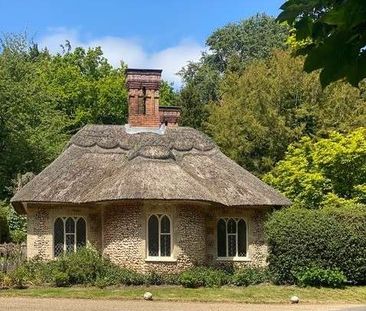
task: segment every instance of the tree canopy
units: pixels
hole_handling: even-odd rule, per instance
[[[282,159],[289,144],[298,140],[303,136],[321,136],[335,130],[345,132],[366,124],[366,104],[364,96],[364,88],[360,90],[345,83],[340,82],[330,86],[324,90],[319,85],[317,73],[307,74],[302,70],[303,62],[302,58],[293,59],[288,51],[277,51],[269,58],[251,62],[241,74],[235,73],[227,73],[222,82],[221,86],[222,98],[210,105],[210,113],[206,125],[206,129],[227,155],[251,171],[259,175],[268,172],[276,162]]]
[[[351,203],[366,203],[366,128],[358,128],[348,134],[342,134],[335,132],[331,133],[328,138],[314,138],[304,137],[301,141],[290,146],[284,159],[278,163],[272,171],[264,177],[264,180],[274,186],[281,191],[297,205],[310,208],[318,208],[329,204],[333,205]]]
[[[231,23],[217,30],[210,35],[206,41],[208,51],[203,53],[201,59],[197,62],[191,62],[179,72],[184,82],[184,86],[180,93],[178,100],[178,104],[182,107],[182,121],[184,125],[191,126],[204,130],[203,124],[206,120],[208,115],[207,104],[211,101],[217,101],[221,96],[219,84],[226,71],[241,72],[250,61],[267,57],[271,54],[273,49],[285,49],[289,31],[287,26],[278,24],[275,19],[264,14],[257,14],[257,15],[236,23]]]
[[[349,0],[345,1],[333,0],[313,0],[309,1],[297,0],[288,0],[281,7],[282,11],[276,20],[282,22],[286,22],[294,28],[296,33],[296,39],[300,41],[306,40],[307,44],[298,49],[297,54],[306,55],[306,60],[304,64],[305,71],[310,72],[321,68],[320,80],[323,87],[337,80],[345,78],[350,83],[356,87],[360,81],[366,77],[366,2],[362,0]]]
[[[124,68],[113,69],[104,57],[100,48],[93,48],[86,50],[77,47],[73,51],[69,48],[62,54],[52,55],[46,50],[40,51],[36,45],[29,44],[23,36],[17,37],[6,37],[2,42],[0,58],[0,159],[0,199],[8,198],[12,193],[10,188],[18,173],[34,172],[38,173],[58,155],[71,135],[84,125],[88,123],[109,123],[120,124],[126,122],[127,108],[127,94],[124,84]]]

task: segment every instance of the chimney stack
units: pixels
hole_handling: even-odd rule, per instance
[[[161,79],[161,74],[162,70],[152,69],[127,69],[127,77],[126,82],[128,90],[128,99],[129,111],[128,122],[131,127],[138,127],[159,128],[161,124],[159,110],[159,91]]]

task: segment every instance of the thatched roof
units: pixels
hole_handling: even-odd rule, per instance
[[[66,149],[58,158],[17,193],[12,199],[12,203],[23,202],[84,203],[133,199],[188,200],[212,202],[228,206],[238,206],[289,205],[290,201],[224,155],[214,143],[204,134],[194,129],[185,127],[167,128],[164,135],[148,132],[133,134],[127,133],[124,126],[108,125],[87,125],[73,136]]]

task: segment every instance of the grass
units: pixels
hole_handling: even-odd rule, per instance
[[[298,296],[303,303],[366,303],[366,286],[361,287],[350,287],[343,289],[311,288],[302,288],[291,286],[257,285],[258,286],[240,287],[206,288],[190,289],[174,286],[124,287],[101,289],[93,287],[71,287],[67,288],[37,287],[25,289],[14,289],[0,290],[0,297],[21,297],[68,298],[101,299],[141,299],[144,292],[148,291],[152,292],[155,300],[190,301],[219,302],[263,303],[288,303],[289,299],[292,295]]]

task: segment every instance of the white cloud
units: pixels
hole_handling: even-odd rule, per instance
[[[43,36],[39,41],[40,47],[47,47],[51,52],[55,53],[61,51],[60,44],[64,44],[65,40],[69,40],[72,47],[81,46],[85,48],[92,47],[101,46],[105,56],[114,67],[119,66],[121,60],[128,64],[129,67],[146,68],[156,68],[163,69],[163,78],[174,83],[177,88],[181,85],[180,77],[175,74],[190,61],[195,61],[199,59],[204,48],[203,46],[196,42],[191,40],[183,40],[177,45],[152,53],[147,52],[139,40],[135,39],[109,36],[88,40],[81,40],[79,31],[73,29],[61,28],[52,28],[47,35]]]

